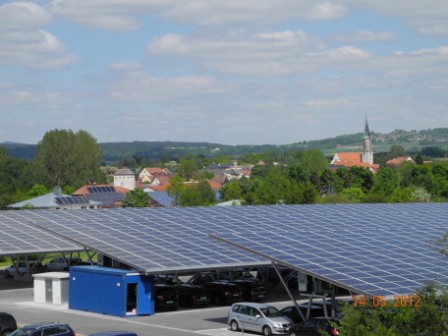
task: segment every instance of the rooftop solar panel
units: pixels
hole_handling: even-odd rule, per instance
[[[62,196],[58,197],[55,197],[55,200],[57,204],[62,205],[84,204],[89,204],[89,200],[86,197],[82,196]]]
[[[149,192],[147,193],[150,198],[162,206],[167,207],[172,206],[174,200],[173,197],[169,196],[167,192],[159,191],[152,191],[154,192]]]

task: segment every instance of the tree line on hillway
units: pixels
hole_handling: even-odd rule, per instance
[[[416,163],[407,162],[396,168],[383,166],[374,174],[363,167],[340,168],[333,171],[329,169],[329,159],[320,150],[312,149],[278,153],[256,154],[247,154],[238,159],[245,163],[256,163],[261,160],[266,160],[266,165],[254,165],[250,178],[233,179],[220,188],[220,201],[238,200],[247,205],[270,204],[354,203],[367,202],[403,202],[446,201],[448,197],[448,163],[436,160],[433,164],[424,164],[421,156],[416,158]],[[8,205],[47,193],[55,186],[61,186],[65,194],[70,194],[79,187],[90,182],[101,184],[108,182],[106,167],[101,167],[101,148],[94,137],[85,131],[53,130],[46,133],[36,148],[36,157],[31,161],[11,157],[5,148],[0,147],[0,208],[4,208]],[[172,179],[168,191],[175,201],[175,205],[187,206],[204,205],[212,205],[217,202],[215,193],[207,181],[213,176],[209,173],[201,173],[200,168],[212,163],[228,163],[232,159],[228,157],[206,157],[202,155],[188,155],[179,159],[176,177]],[[146,195],[139,190],[128,194],[123,206],[143,206],[147,204]],[[393,146],[389,153],[378,155],[383,159],[406,155],[401,146]],[[163,162],[140,162],[140,167],[133,159],[134,169],[152,166],[163,166]],[[193,180],[199,183],[185,184],[184,182]],[[126,165],[126,161],[118,164]]]

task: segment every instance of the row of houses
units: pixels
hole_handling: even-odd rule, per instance
[[[62,194],[61,189],[57,187],[51,193],[29,200],[10,205],[11,208],[24,208],[28,207],[38,209],[77,209],[119,207],[128,192],[137,188],[141,189],[148,194],[150,201],[150,206],[171,206],[172,199],[167,192],[170,185],[170,179],[176,175],[170,168],[148,167],[142,169],[138,175],[133,171],[127,168],[117,169],[113,176],[113,185],[101,185],[91,184],[83,186],[70,195]],[[366,118],[365,123],[362,148],[362,152],[344,152],[336,153],[330,163],[330,169],[335,170],[339,168],[349,168],[355,166],[367,168],[374,173],[379,169],[379,165],[374,163],[374,155],[368,122]],[[218,194],[218,190],[226,183],[233,179],[249,178],[254,164],[240,165],[235,161],[229,165],[213,164],[201,169],[200,173],[209,173],[214,176],[208,181],[212,189]],[[388,166],[398,166],[407,161],[414,161],[409,157],[400,157],[387,161]],[[264,165],[264,162],[258,162],[257,165]]]

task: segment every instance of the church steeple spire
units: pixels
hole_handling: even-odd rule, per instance
[[[364,139],[366,138],[370,138],[370,133],[367,117],[365,119]]]
[[[372,143],[370,137],[370,132],[367,118],[366,116],[365,122],[365,126],[363,140],[362,162],[373,164],[373,150]]]

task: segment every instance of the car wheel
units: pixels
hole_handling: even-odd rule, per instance
[[[10,278],[11,276],[8,270],[5,270],[4,273],[4,277],[6,278]],[[3,334],[1,335],[3,336]]]
[[[268,326],[264,326],[262,330],[264,336],[271,336],[272,334],[271,328]]]
[[[298,336],[298,334],[297,333],[293,331],[293,332],[290,333],[289,336]]]
[[[1,336],[6,336],[11,335],[9,334],[13,331],[7,330],[6,330],[2,332]]]
[[[238,321],[232,320],[230,324],[230,329],[233,331],[237,331],[239,330],[239,326],[237,322]]]

